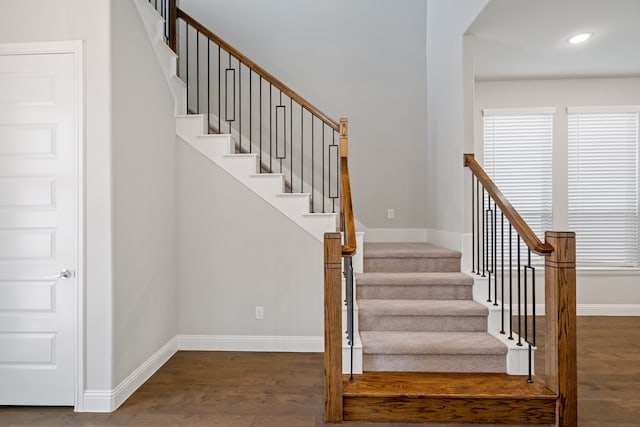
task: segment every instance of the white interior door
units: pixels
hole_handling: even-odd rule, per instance
[[[78,151],[75,59],[73,53],[10,54],[0,49],[0,405],[74,405],[76,363],[77,281],[75,277],[77,259],[78,183]]]

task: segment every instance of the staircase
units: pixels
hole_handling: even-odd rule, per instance
[[[343,401],[344,420],[391,422],[405,421],[420,422],[548,423],[553,425],[555,418],[555,395],[541,383],[531,388],[521,376],[506,375],[507,346],[487,332],[488,308],[472,299],[473,278],[460,272],[461,253],[426,243],[364,243],[364,272],[356,274],[358,321],[363,353],[363,374],[354,376],[352,381],[345,375]]]
[[[343,320],[341,313],[344,300],[340,287],[343,265],[350,266],[356,247],[347,158],[347,121],[335,121],[177,7],[175,0],[151,2],[168,19],[164,23],[146,0],[135,0],[176,101],[176,133],[183,141],[245,185],[324,245],[325,265],[325,420],[332,423],[347,420],[398,422],[436,422],[576,425],[575,335],[575,245],[573,233],[547,233],[552,243],[541,243],[479,166],[465,156],[465,165],[472,169],[476,181],[483,186],[521,239],[536,253],[546,256],[547,358],[546,384],[537,378],[505,374],[507,346],[487,333],[488,308],[472,300],[473,279],[460,272],[460,253],[425,243],[368,243],[364,247],[363,273],[357,274],[358,320],[347,320],[350,341],[362,344],[364,373],[351,378],[342,375]],[[201,39],[218,47],[218,93],[209,92],[210,75],[202,80],[199,60],[189,68],[189,51],[199,54],[198,44]],[[263,112],[262,85],[268,85],[269,107]],[[252,84],[257,79],[260,97],[252,102]],[[183,55],[176,55],[164,42],[180,53],[180,37],[187,45]],[[228,57],[228,67],[221,71],[220,50]],[[209,135],[210,129],[228,129],[228,135]],[[475,220],[478,232],[475,236],[479,253],[480,219]],[[224,105],[220,105],[221,87],[225,88]],[[343,234],[335,232],[339,217]],[[351,307],[355,306],[348,290],[347,298]],[[263,115],[270,125],[262,128]],[[227,89],[235,98],[227,100]],[[218,98],[217,107],[209,101]],[[278,102],[271,104],[271,93]],[[238,68],[232,68],[231,56]],[[195,50],[188,45],[195,42]]]
[[[286,192],[286,184],[284,174],[278,173],[260,173],[261,167],[258,154],[244,153],[236,153],[236,143],[231,134],[209,134],[205,116],[192,114],[177,117],[176,132],[179,137],[202,155],[232,176],[277,209],[287,217],[318,240],[322,242],[324,233],[336,229],[337,225],[337,214],[331,213],[310,213],[311,194],[307,193],[294,193]]]
[[[506,359],[507,347],[487,332],[488,309],[483,305],[472,300],[473,278],[460,272],[460,253],[426,243],[366,243],[364,247],[364,273],[356,275],[359,324],[360,335],[363,347],[363,371],[467,372],[506,372]]]

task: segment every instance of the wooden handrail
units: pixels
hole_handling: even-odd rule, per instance
[[[336,131],[340,130],[339,124],[301,96],[296,92],[235,48],[207,28],[202,24],[178,7],[177,12],[177,18],[182,19],[202,34],[216,43],[245,65],[270,83],[287,96],[324,122]]]
[[[348,122],[346,118],[340,118],[340,137],[341,191],[340,205],[341,215],[341,230],[345,235],[346,239],[342,247],[342,256],[352,256],[355,252],[357,248],[355,230],[355,223],[352,205],[350,182],[348,167]]]
[[[464,154],[464,166],[469,168],[491,197],[500,208],[502,212],[531,251],[542,256],[547,256],[553,252],[554,247],[547,243],[543,243],[531,229],[524,219],[521,216],[474,158],[474,154]]]

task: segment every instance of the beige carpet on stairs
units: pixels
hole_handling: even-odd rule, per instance
[[[472,300],[473,279],[460,271],[461,253],[426,243],[364,243],[364,273],[357,274],[356,284],[360,334],[363,346],[363,370],[368,371],[475,372],[506,372],[506,346],[486,332],[488,311],[483,305]]]

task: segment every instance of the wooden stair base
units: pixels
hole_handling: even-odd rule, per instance
[[[344,421],[466,423],[527,424],[556,424],[556,394],[550,390],[540,378],[534,377],[534,383],[528,383],[525,376],[518,376],[503,374],[468,373],[365,372],[361,375],[355,375],[353,381],[349,381],[349,375],[343,376],[343,417]]]

